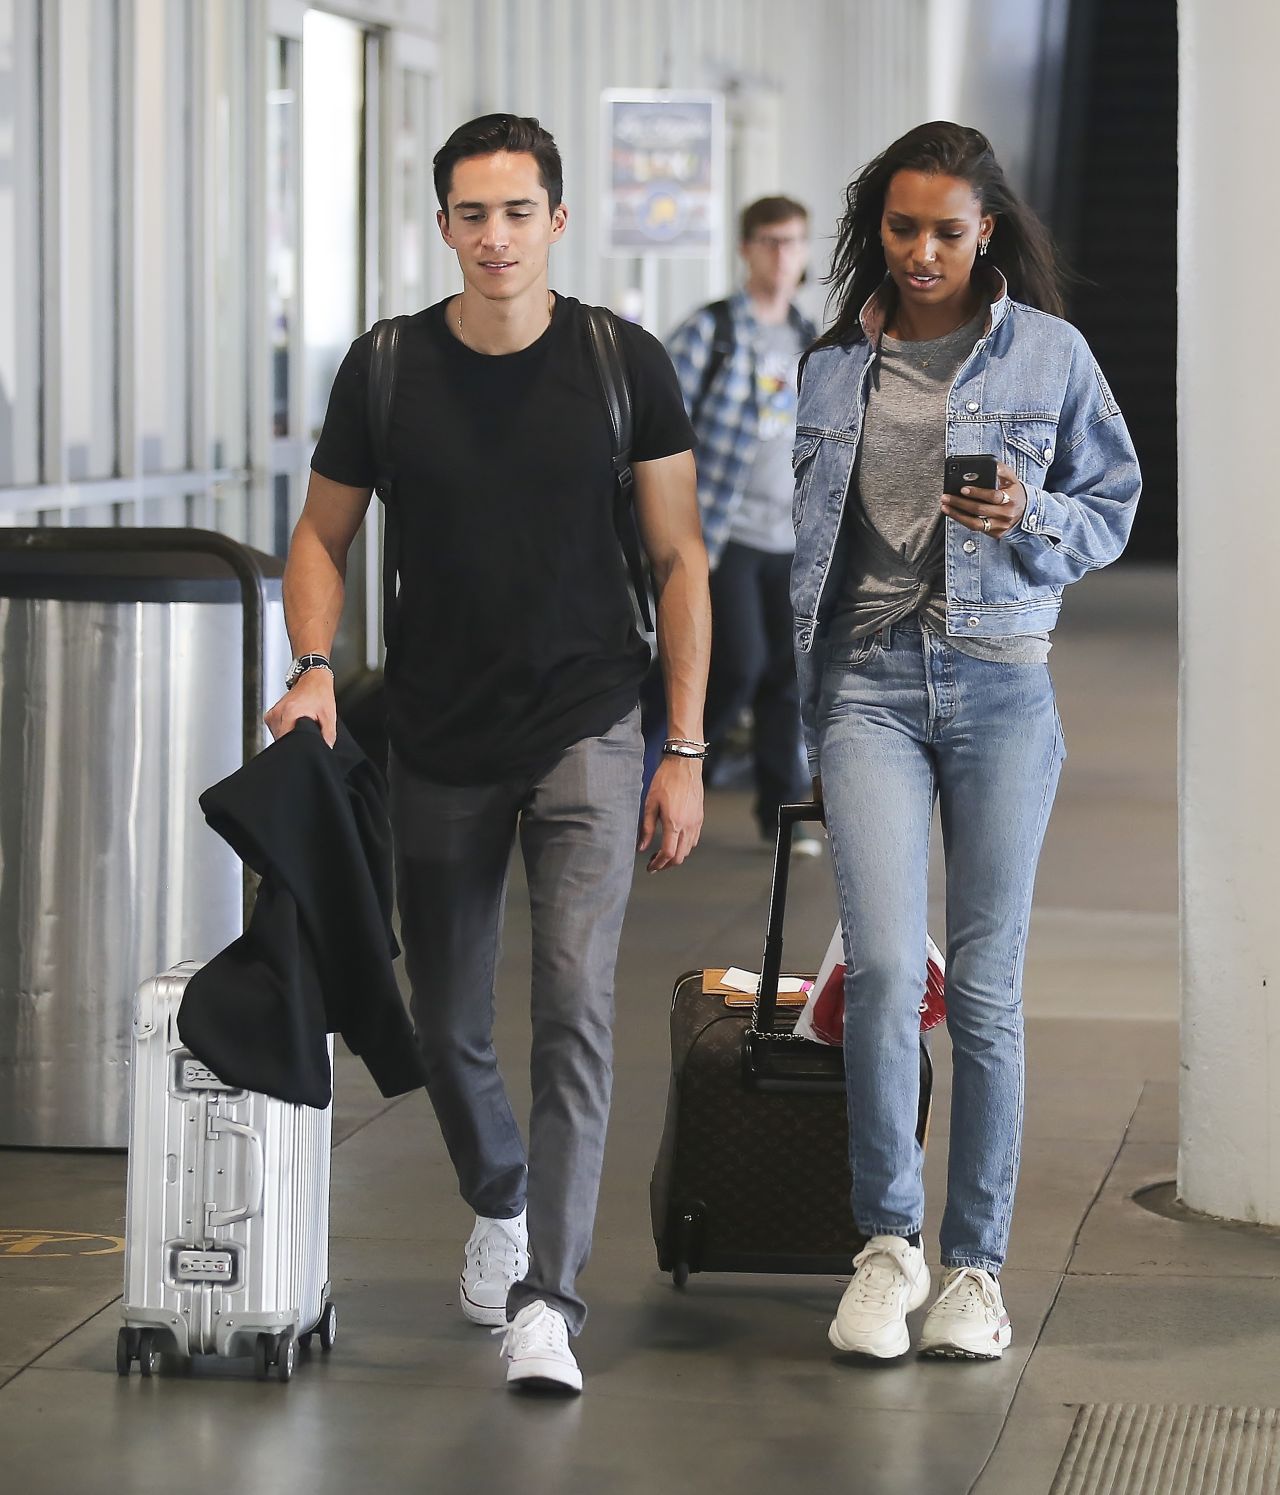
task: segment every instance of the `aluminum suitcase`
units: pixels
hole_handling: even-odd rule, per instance
[[[187,962],[142,983],[136,997],[133,1024],[123,1319],[117,1343],[117,1371],[125,1376],[136,1358],[144,1375],[152,1374],[163,1352],[187,1359],[199,1355],[252,1356],[259,1379],[273,1371],[281,1382],[292,1376],[298,1347],[317,1333],[325,1351],[336,1336],[336,1312],[329,1297],[328,1258],[331,1108],[321,1111],[226,1086],[180,1042],[176,1021],[183,990],[199,964]]]

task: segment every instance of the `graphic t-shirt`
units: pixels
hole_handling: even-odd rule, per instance
[[[758,420],[758,439],[741,500],[732,520],[729,541],[774,554],[787,554],[795,548],[792,520],[793,475],[790,456],[794,442],[797,398],[797,368],[805,344],[790,319],[780,324],[757,327],[754,350]]]
[[[576,741],[605,732],[632,709],[650,656],[635,628],[627,569],[613,519],[612,436],[579,301],[556,295],[551,325],[532,346],[510,355],[486,356],[464,346],[445,326],[443,302],[410,317],[402,333],[390,448],[401,537],[397,639],[387,658],[391,748],[411,770],[442,784],[482,784],[531,777]],[[653,460],[691,449],[694,440],[674,371],[661,344],[640,328],[620,322],[621,346],[634,400],[633,462]],[[366,410],[370,334],[354,342],[336,377],[312,468],[335,482],[369,488],[376,476]]]

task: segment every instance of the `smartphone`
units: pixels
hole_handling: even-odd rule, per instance
[[[962,487],[969,486],[994,490],[997,486],[997,462],[994,456],[984,454],[946,457],[944,465],[944,477],[943,492],[959,497]]]

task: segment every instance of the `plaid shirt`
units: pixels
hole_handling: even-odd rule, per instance
[[[704,538],[711,566],[715,567],[723,553],[753,460],[758,437],[755,335],[759,326],[744,290],[729,298],[734,347],[708,388],[695,424],[698,491]],[[675,368],[687,410],[692,414],[714,346],[715,315],[706,306],[693,313],[671,336],[666,345]],[[788,318],[806,346],[816,338],[816,328],[792,305]]]

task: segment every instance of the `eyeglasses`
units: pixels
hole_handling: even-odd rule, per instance
[[[778,251],[806,246],[809,241],[807,235],[782,235],[756,234],[747,242],[773,251]]]

